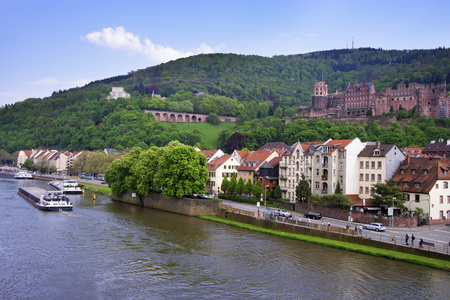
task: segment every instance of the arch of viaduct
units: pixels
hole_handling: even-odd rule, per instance
[[[144,110],[144,113],[152,113],[156,121],[173,122],[184,122],[188,123],[201,122],[206,122],[208,115],[202,114],[183,113],[177,112],[160,111],[150,110]],[[223,116],[219,116],[221,122],[235,122],[237,118],[233,117]]]

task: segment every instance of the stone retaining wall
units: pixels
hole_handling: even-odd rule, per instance
[[[112,196],[112,200],[157,209],[190,216],[217,214],[219,212],[219,208],[222,201],[217,201],[208,199],[172,198],[166,198],[160,194],[153,193],[146,196],[142,196],[131,192],[125,192],[122,196]]]

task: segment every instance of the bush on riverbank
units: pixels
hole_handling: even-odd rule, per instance
[[[84,189],[97,193],[105,195],[111,195],[111,188],[107,187],[108,186],[103,186],[92,184],[88,184],[82,183],[84,184],[80,184]]]
[[[250,230],[297,240],[335,248],[381,257],[383,257],[395,260],[417,264],[443,270],[450,271],[450,261],[429,258],[411,254],[404,253],[367,246],[317,237],[290,233],[265,228],[252,225],[219,218],[211,216],[200,216],[200,218],[233,226]]]

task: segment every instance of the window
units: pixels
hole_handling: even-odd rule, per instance
[[[382,169],[382,163],[380,160],[378,163],[378,169]]]
[[[299,174],[296,174],[296,182],[299,182]]]
[[[365,194],[369,194],[369,187],[365,187]]]
[[[415,188],[420,188],[421,185],[420,182],[415,182],[414,185]]]
[[[377,156],[381,155],[380,154],[380,149],[379,151],[378,149],[374,151],[374,155]]]
[[[423,174],[426,175],[428,175],[428,170],[423,170]]]
[[[360,194],[363,194],[363,187],[360,187]]]
[[[371,181],[374,182],[375,182],[375,174],[371,174]]]
[[[375,161],[372,161],[371,164],[371,168],[374,169],[375,169]]]
[[[316,176],[319,176],[319,169],[316,169]]]
[[[378,174],[378,180],[376,181],[381,182],[382,180],[382,175],[380,174]]]
[[[361,173],[360,176],[360,181],[363,181],[364,179],[364,174]]]
[[[320,189],[320,183],[319,182],[315,182],[315,189]]]
[[[343,176],[339,176],[339,180],[342,185],[343,183]]]
[[[439,184],[436,184],[435,187],[437,189],[439,189]]]
[[[366,162],[366,167],[364,168],[369,169],[369,161]]]
[[[411,172],[411,174],[416,174],[416,169],[412,169]]]
[[[401,169],[400,172],[401,174],[405,174],[405,170],[403,169]]]
[[[341,162],[339,166],[339,169],[341,170],[345,169],[343,167],[343,163]]]
[[[415,196],[415,202],[420,202],[420,196],[421,195],[417,194]]]
[[[369,181],[369,174],[366,174],[365,177],[365,181]]]
[[[444,189],[447,189],[448,187],[448,182],[444,182],[443,185],[444,185]]]
[[[409,186],[409,182],[404,181],[403,183],[403,187],[408,187]]]
[[[443,204],[443,197],[441,194],[439,197],[439,203],[442,204]]]
[[[364,165],[364,162],[361,161],[360,164],[360,169],[363,169]]]
[[[450,196],[447,196],[447,203],[450,204]]]

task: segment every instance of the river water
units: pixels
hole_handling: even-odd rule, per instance
[[[77,195],[70,196],[75,208],[70,212],[44,212],[38,210],[19,196],[16,190],[21,186],[30,185],[48,188],[46,183],[38,181],[22,181],[0,178],[0,299],[252,299],[450,299],[450,273],[429,268],[334,249],[257,233],[190,217],[114,202],[102,195],[94,202],[90,194],[84,197]]]

